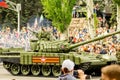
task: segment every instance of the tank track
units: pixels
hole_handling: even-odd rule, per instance
[[[60,67],[62,66],[58,65],[52,65],[54,66],[48,65],[23,65],[16,63],[7,62],[3,62],[3,66],[7,71],[8,69],[8,73],[9,72],[13,75],[18,76],[16,75],[25,76],[30,76],[28,75],[32,76],[30,75],[35,76],[46,76],[44,77],[48,76],[52,76],[56,77],[60,75],[61,73]]]

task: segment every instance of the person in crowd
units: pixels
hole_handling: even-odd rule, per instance
[[[101,69],[101,80],[120,80],[120,65],[116,64],[114,64],[106,66]]]
[[[57,80],[78,80],[73,76],[74,70],[74,66],[75,66],[74,62],[68,59],[63,61],[61,71],[62,69],[63,74],[59,76]],[[85,80],[86,76],[82,70],[77,70],[78,74],[78,76],[80,79],[81,80]]]
[[[100,5],[97,3],[96,3],[93,10],[94,12],[97,16],[98,17],[102,17],[102,12],[100,10]]]
[[[103,44],[101,49],[100,54],[107,54],[106,44]]]
[[[76,18],[76,4],[73,8],[72,13],[72,17],[75,18]]]

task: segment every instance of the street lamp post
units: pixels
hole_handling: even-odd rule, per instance
[[[20,32],[20,16],[21,4],[17,4],[17,8],[18,18],[18,35]]]
[[[17,4],[11,1],[7,0],[6,1],[6,2],[9,6],[8,10],[9,9],[12,10],[18,13],[18,26],[17,29],[19,35],[20,32],[20,14],[21,8],[21,4]]]

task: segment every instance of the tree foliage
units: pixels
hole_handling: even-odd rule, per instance
[[[115,25],[117,21],[116,22],[117,12],[117,7],[112,1],[112,4],[110,8],[112,9],[112,14],[110,20],[110,22],[111,26]]]
[[[119,7],[120,5],[120,0],[113,0],[116,4],[118,4]]]
[[[94,12],[93,17],[94,21],[94,25],[95,31],[98,27],[98,25],[99,21],[96,14]]]
[[[43,4],[43,9],[44,11],[43,12],[48,19],[52,20],[52,25],[56,27],[59,31],[63,33],[68,27],[68,26],[70,23],[72,16],[72,10],[74,5],[76,1],[77,0],[41,0],[42,6]]]
[[[40,0],[9,0],[15,3],[21,3],[21,9],[20,14],[21,26],[26,24],[29,19],[34,15],[40,15],[42,11],[42,6]],[[0,7],[0,24],[7,23],[8,23],[12,24],[12,28],[13,26],[17,27],[17,12],[4,8]]]

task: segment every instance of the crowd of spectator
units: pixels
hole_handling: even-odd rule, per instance
[[[79,51],[81,52],[81,51],[93,53],[100,54],[108,54],[106,53],[111,54],[113,55],[116,54],[117,49],[120,47],[119,45],[120,43],[117,37],[117,35],[112,35],[114,36],[111,36],[102,40],[97,41],[84,45],[79,47]],[[84,27],[73,27],[72,30],[71,28],[69,32],[70,38],[70,42],[75,43],[86,41],[91,39],[88,28],[86,25],[82,26]],[[104,26],[99,26],[96,30],[96,37],[103,36],[107,34],[112,33],[116,31],[116,26],[111,26],[109,29],[107,24],[106,26],[102,27]],[[83,23],[85,24],[87,23]]]
[[[38,32],[38,34],[41,30],[41,27],[29,27],[30,28],[24,27],[23,26],[21,30],[18,34],[18,31],[15,29],[11,30],[10,27],[6,27],[6,29],[0,31],[0,47],[4,48],[5,46],[5,48],[14,47],[12,48],[20,47],[24,48],[26,50],[30,49],[30,39],[36,39],[36,36],[28,29],[30,29],[35,32]],[[59,36],[58,37],[57,29],[52,27],[52,26],[48,27],[43,27],[42,28],[44,28],[44,30],[49,32],[53,32],[53,34],[57,40]]]
[[[119,50],[120,46],[119,43],[120,45],[119,39],[117,35],[113,35],[113,36],[106,38],[105,39],[93,42],[79,47],[79,50],[80,52],[83,51],[91,53],[100,54],[106,54],[106,53],[114,55],[116,54],[117,50]],[[103,36],[109,33],[112,33],[116,31],[116,26],[112,26],[108,25],[107,21],[108,22],[110,22],[105,19],[105,15],[100,11],[100,7],[98,3],[96,3],[95,5],[94,3],[94,8],[93,10],[95,14],[97,14],[98,21],[98,25],[95,34],[96,32],[96,37]],[[86,41],[90,39],[91,39],[89,30],[87,29],[89,29],[87,25],[87,22],[83,23],[81,23],[81,26],[77,26],[77,25],[73,27],[72,26],[69,32],[70,42],[75,43]],[[72,13],[73,18],[77,18],[75,12],[76,6],[73,7],[73,12],[75,13]],[[86,25],[83,25],[84,24]]]
[[[25,47],[26,44],[28,39],[28,33],[26,29],[25,28],[21,30],[22,31],[18,34],[17,30],[15,29],[14,28],[11,32],[11,29],[8,27],[7,26],[5,30],[1,30],[0,33],[0,47],[9,47],[7,48],[12,47]]]

